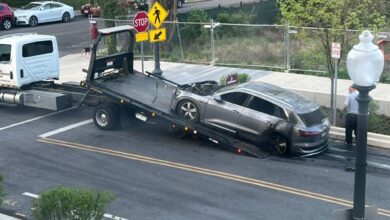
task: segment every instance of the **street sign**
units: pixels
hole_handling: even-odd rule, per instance
[[[150,30],[150,37],[149,35],[150,41],[151,43],[155,42],[159,42],[167,40],[166,39],[166,28],[160,28],[162,29],[158,29]]]
[[[148,29],[149,25],[149,18],[147,13],[142,11],[141,12],[137,12],[133,19],[133,23],[134,27],[137,32],[144,32]]]
[[[335,59],[340,59],[341,46],[340,43],[332,43],[332,46],[331,57]]]
[[[158,29],[168,16],[168,13],[161,4],[156,1],[151,8],[148,14],[150,22],[154,27]]]
[[[136,42],[141,42],[150,40],[149,39],[149,33],[147,32],[138,32],[140,33],[136,33]]]

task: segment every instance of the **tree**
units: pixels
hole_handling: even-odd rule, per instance
[[[384,28],[386,17],[379,10],[377,3],[387,1],[379,0],[277,0],[282,18],[282,21],[294,26],[303,27],[314,27],[320,30],[317,36],[321,43],[321,46],[326,59],[326,64],[329,76],[332,80],[332,87],[333,89],[334,69],[334,62],[331,56],[331,46],[332,42],[339,42],[341,45],[341,54],[342,58],[347,48],[347,43],[350,39],[348,36],[347,31],[351,29],[361,30],[365,28],[375,31]],[[331,100],[331,105],[333,109],[333,91],[332,89]]]

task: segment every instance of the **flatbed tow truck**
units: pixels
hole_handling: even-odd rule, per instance
[[[243,141],[217,130],[211,128],[198,122],[194,123],[180,117],[174,112],[170,108],[172,97],[176,91],[183,86],[152,73],[143,74],[133,69],[134,54],[133,52],[135,36],[133,27],[129,26],[119,26],[114,28],[101,29],[91,49],[91,58],[88,70],[83,69],[88,74],[86,80],[81,82],[81,86],[85,87],[105,97],[105,101],[95,108],[93,118],[95,125],[99,128],[105,130],[112,130],[120,125],[121,117],[129,117],[129,114],[135,114],[136,118],[145,121],[151,118],[158,116],[170,122],[172,126],[183,130],[184,134],[198,135],[203,137],[214,143],[240,154],[247,154],[253,156],[262,158],[270,155],[262,149],[248,142]],[[116,42],[115,49],[103,48],[102,45],[113,40]],[[114,49],[114,55],[100,55]]]
[[[98,35],[91,48],[91,56],[88,69],[83,69],[87,74],[87,78],[78,85],[70,84],[57,84],[52,80],[45,80],[29,81],[25,84],[19,83],[26,79],[26,70],[18,69],[13,72],[2,71],[2,79],[12,86],[0,85],[0,104],[13,105],[21,105],[57,111],[82,103],[95,106],[93,117],[94,124],[101,130],[111,130],[121,126],[121,122],[133,117],[146,121],[158,116],[171,123],[174,128],[182,130],[184,135],[196,135],[237,153],[263,158],[270,154],[255,145],[209,127],[198,122],[191,122],[180,117],[170,109],[172,97],[178,89],[182,89],[183,85],[173,82],[162,77],[151,73],[143,74],[133,69],[135,41],[135,31],[133,27],[127,25],[110,28],[100,29]],[[45,54],[52,54],[58,50],[55,38],[51,39],[50,36],[42,36],[45,40],[26,42],[27,45],[38,43],[39,47],[33,48]],[[0,53],[5,54],[7,59],[3,67],[0,61],[0,69],[7,69],[5,65],[17,60],[16,53],[24,53],[19,59],[23,61],[30,59],[42,62],[44,55],[28,57],[23,50],[7,54],[8,46],[2,48],[0,43]],[[47,48],[48,43],[47,39],[52,40],[53,48]],[[26,40],[35,36],[27,36]],[[38,52],[34,51],[30,54],[34,55]],[[59,62],[53,60],[47,63]],[[58,53],[53,55],[58,58]]]

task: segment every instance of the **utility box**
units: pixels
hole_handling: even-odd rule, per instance
[[[57,111],[62,110],[69,107],[71,104],[71,97],[68,95],[60,93],[54,92],[50,92],[35,90],[29,90],[21,92],[22,94],[23,105],[27,106],[32,107],[51,110]]]

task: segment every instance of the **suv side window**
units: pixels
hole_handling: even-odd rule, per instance
[[[0,5],[0,11],[4,10],[4,6],[2,5]]]
[[[228,93],[221,95],[222,100],[228,102],[238,105],[243,106],[248,96],[248,94],[240,92],[231,92],[233,93]]]
[[[264,113],[270,115],[280,118],[285,119],[287,119],[287,115],[286,117],[284,110],[280,107],[270,102],[265,100],[258,97],[253,97],[253,98],[247,107],[253,110]]]

